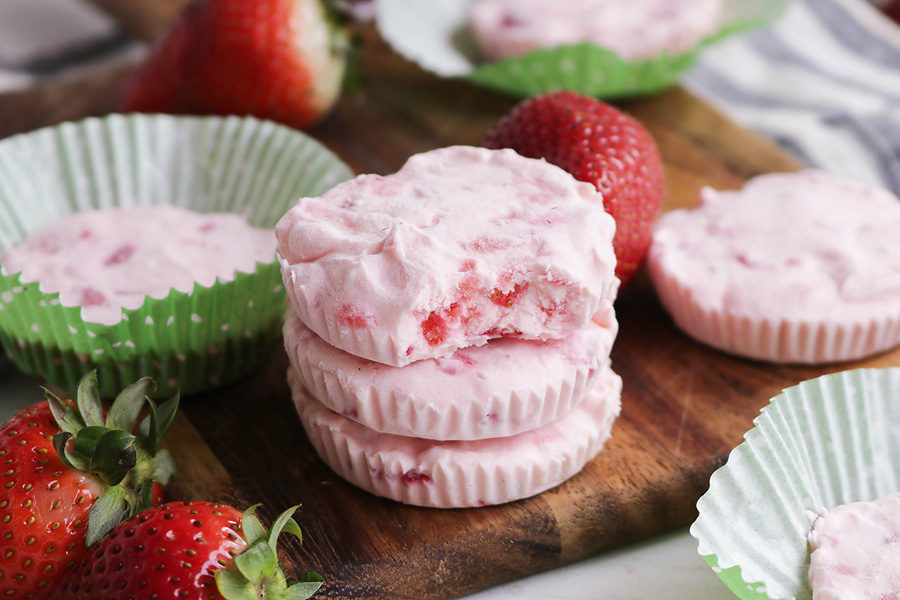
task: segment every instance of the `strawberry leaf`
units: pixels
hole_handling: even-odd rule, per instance
[[[77,468],[69,459],[66,455],[66,445],[68,440],[72,438],[72,433],[64,431],[54,435],[53,442],[54,447],[62,462],[67,466],[73,468]]]
[[[76,393],[76,402],[79,412],[87,426],[104,426],[103,412],[99,394],[99,388],[96,369],[84,375],[79,382]]]
[[[278,569],[278,559],[272,547],[263,539],[256,542],[246,549],[240,554],[234,558],[234,564],[244,577],[251,582],[263,581],[273,577]]]
[[[93,453],[90,458],[90,469],[92,473],[97,473],[109,486],[117,486],[137,463],[137,453],[134,445],[135,437],[129,433],[116,429],[107,429],[98,442]]]
[[[159,431],[158,425],[157,406],[152,400],[148,398],[147,403],[149,413],[142,421],[139,427],[139,435],[145,443],[148,450],[151,454],[155,452],[159,445],[158,431]]]
[[[283,600],[305,600],[311,597],[317,592],[324,582],[324,577],[313,571],[308,571],[299,581],[291,583],[284,594],[282,596]]]
[[[101,496],[96,500],[89,514],[86,542],[87,546],[91,546],[102,538],[128,515],[130,511],[129,502],[129,492],[120,486],[111,486],[105,490]]]
[[[133,515],[153,507],[153,480],[147,479],[142,484],[138,494],[138,502],[133,511]]]
[[[242,514],[242,535],[249,545],[244,551],[234,557],[232,566],[216,573],[216,579],[221,595],[228,600],[243,600],[251,598],[262,600],[302,600],[308,598],[318,590],[324,580],[321,576],[312,571],[307,572],[299,581],[286,579],[279,562],[275,543],[282,532],[287,531],[300,537],[300,528],[292,517],[298,508],[296,505],[283,512],[273,524],[270,532],[266,531],[255,514],[259,505],[253,505]]]
[[[257,504],[247,509],[243,514],[242,519],[242,528],[245,539],[251,545],[258,540],[265,540],[268,534],[255,513],[256,509],[261,505]]]
[[[158,452],[154,460],[152,479],[165,487],[176,472],[176,467],[173,459],[168,451],[164,449]]]
[[[72,440],[71,448],[71,452],[90,460],[94,453],[103,435],[109,430],[101,426],[89,426],[78,431]]]
[[[120,392],[113,403],[108,414],[106,422],[107,427],[119,429],[128,432],[132,432],[142,409],[148,393],[156,387],[154,380],[145,377],[129,385]]]
[[[174,422],[179,407],[180,399],[180,394],[177,390],[174,395],[158,407],[157,414],[157,422],[156,437],[157,445],[152,447],[152,451],[155,452],[158,450],[158,445],[168,432]]]
[[[46,388],[42,388],[50,410],[57,424],[62,431],[74,434],[86,425],[78,413],[66,406],[62,400],[52,392]]]
[[[286,510],[278,517],[272,525],[269,534],[268,543],[273,550],[277,550],[277,541],[282,532],[285,531],[294,535],[302,542],[302,534],[299,526],[296,521],[292,519],[293,514],[298,510],[299,504]]]
[[[215,575],[216,584],[221,595],[227,600],[258,600],[259,597],[256,592],[255,586],[249,581],[237,570],[229,569],[217,571]]]

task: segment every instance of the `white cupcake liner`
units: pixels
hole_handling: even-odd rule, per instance
[[[506,376],[524,365],[500,361],[490,363],[495,373],[504,370],[499,377],[472,368],[451,376],[444,375],[434,360],[421,361],[402,367],[374,366],[371,362],[352,356],[337,348],[331,348],[289,311],[285,322],[284,335],[286,351],[303,385],[313,397],[332,410],[378,432],[437,440],[474,440],[510,436],[542,426],[559,418],[583,400],[602,370],[609,367],[609,354],[617,329],[614,315],[608,329],[595,325],[590,332],[579,333],[587,338],[574,343],[598,342],[594,359],[574,363],[565,356],[566,349],[547,346],[543,352],[547,359],[541,359],[530,352],[518,356],[538,370],[548,364],[554,367],[561,358],[565,370],[556,369],[558,377],[548,376],[539,381],[527,377],[527,369],[522,377]],[[411,378],[428,378],[442,388],[440,394],[423,396],[414,379],[406,388],[392,378],[398,369],[407,369]],[[476,349],[471,357],[483,357],[493,349],[501,353],[513,352],[509,360],[515,360],[515,349],[510,344],[533,345],[539,343],[519,340],[502,340]],[[489,383],[501,381],[504,387],[497,389]],[[378,374],[384,375],[379,385]]]
[[[778,395],[755,421],[755,427],[745,435],[745,441],[730,454],[727,464],[712,475],[709,491],[698,501],[699,517],[690,530],[699,543],[699,552],[731,589],[742,600],[811,599],[807,576],[809,563],[808,534],[814,517],[839,505],[885,497],[900,490],[900,368],[845,371],[807,381]]]
[[[870,319],[843,322],[785,318],[774,315],[766,317],[755,317],[708,307],[699,302],[692,290],[662,268],[651,251],[648,263],[654,285],[661,302],[679,328],[699,341],[729,353],[769,362],[815,364],[851,361],[884,352],[900,345],[900,314],[873,315]]]
[[[531,496],[556,486],[577,473],[599,452],[610,435],[613,423],[620,410],[621,379],[609,369],[598,379],[598,385],[580,405],[557,421],[533,431],[510,437],[470,442],[441,442],[377,433],[328,409],[310,396],[290,368],[288,375],[295,403],[308,436],[322,459],[339,475],[355,485],[377,495],[414,505],[443,508],[458,508],[500,504]]]
[[[673,54],[662,52],[657,57],[627,61],[613,51],[591,43],[585,43],[537,49],[525,55],[492,62],[485,61],[469,25],[469,14],[475,0],[379,0],[376,9],[377,25],[381,34],[394,50],[423,68],[443,77],[463,77],[477,84],[518,96],[529,96],[551,91],[565,89],[604,98],[625,97],[655,93],[676,83],[680,74],[690,67],[701,49],[727,36],[759,26],[779,16],[788,0],[723,0],[723,17],[720,29],[691,47]]]
[[[166,115],[111,115],[37,130],[0,141],[0,255],[46,225],[78,212],[129,207],[171,205],[199,212],[224,212],[244,215],[252,226],[271,228],[299,196],[318,194],[353,175],[349,168],[318,142],[291,128],[247,117],[185,117]],[[198,393],[226,385],[256,368],[279,336],[285,302],[278,265],[272,260],[204,286],[197,282],[189,292],[173,290],[163,298],[146,298],[141,308],[123,309],[121,320],[113,326],[84,321],[80,306],[63,306],[58,293],[45,293],[39,282],[22,282],[21,273],[11,273],[0,267],[0,342],[18,367],[64,389],[73,389],[84,372],[98,369],[102,396],[109,397],[140,376],[151,376],[159,383],[158,395],[171,395],[177,387],[184,394]]]

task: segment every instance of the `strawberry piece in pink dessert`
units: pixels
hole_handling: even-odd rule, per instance
[[[258,262],[271,262],[274,258],[274,237],[271,231],[250,226],[243,217],[235,214],[202,214],[171,206],[150,206],[79,212],[53,223],[33,234],[0,257],[5,273],[21,272],[22,283],[38,282],[43,293],[60,293],[60,303],[65,306],[81,306],[84,321],[113,325],[122,319],[122,309],[138,309],[148,297],[163,299],[172,289],[191,293],[195,284],[210,286],[218,279],[226,281],[234,278],[237,271],[252,272]]]
[[[615,52],[625,60],[652,59],[664,53],[675,54],[691,50],[720,27],[723,19],[723,0],[479,0],[474,5],[470,17],[473,32],[486,57],[491,60],[523,55],[535,49],[588,42]]]
[[[873,501],[846,504],[829,511],[817,519],[809,536],[811,551],[809,578],[814,600],[895,600],[900,598],[900,493]]]
[[[618,286],[612,245],[615,223],[603,210],[600,195],[592,185],[579,182],[561,169],[541,160],[524,158],[513,151],[456,146],[412,156],[400,171],[390,176],[364,175],[334,188],[321,197],[301,199],[276,226],[277,247],[289,300],[302,322],[326,342],[355,356],[398,367],[419,360],[450,355],[457,349],[480,345],[495,337],[511,336],[537,340],[563,339],[588,324],[601,306],[612,303]]]

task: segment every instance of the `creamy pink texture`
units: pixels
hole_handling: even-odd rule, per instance
[[[470,20],[473,30],[484,53],[491,60],[522,55],[536,49],[587,42],[612,50],[625,60],[650,59],[664,53],[673,54],[690,50],[718,29],[722,21],[722,0],[479,0],[473,7]]]
[[[602,371],[594,387],[582,402],[557,420],[539,428],[513,436],[483,440],[443,442],[378,433],[332,411],[308,395],[291,368],[288,376],[296,406],[308,436],[322,458],[342,477],[370,492],[406,503],[444,508],[498,504],[530,496],[559,484],[575,474],[598,453],[609,437],[613,423],[620,410],[621,379],[608,368]]]
[[[845,323],[879,317],[896,318],[900,313],[900,201],[888,191],[814,170],[799,173],[768,175],[754,178],[740,191],[703,190],[701,207],[691,210],[676,210],[664,215],[657,225],[649,257],[651,273],[659,286],[667,276],[689,290],[694,301],[706,309],[750,317]]]
[[[481,439],[512,435],[538,427],[558,418],[582,400],[601,370],[609,366],[608,356],[616,333],[616,322],[607,327],[592,323],[564,339],[543,341],[506,338],[493,340],[483,346],[460,349],[448,357],[418,361],[403,367],[394,367],[360,358],[330,346],[289,313],[284,330],[285,346],[298,375],[309,392],[329,408],[376,431],[439,440]]]
[[[811,551],[809,578],[814,600],[897,600],[900,596],[900,493],[870,502],[858,502],[837,507],[817,519],[809,536]]]
[[[618,284],[614,276],[615,260],[611,243],[615,227],[613,219],[604,212],[596,188],[543,161],[524,158],[512,151],[456,146],[413,156],[399,172],[390,176],[364,175],[336,187],[320,198],[304,198],[279,221],[276,233],[284,280],[290,300],[300,319],[325,341],[352,354],[389,365],[402,366],[417,360],[452,355],[455,350],[508,336],[530,339],[561,339],[586,325],[600,308],[613,300]]]
[[[22,282],[39,282],[41,290],[47,293],[59,292],[62,306],[82,306],[82,317],[86,321],[112,325],[122,320],[122,309],[138,309],[147,297],[162,299],[173,289],[190,293],[195,283],[210,287],[218,278],[224,281],[234,279],[236,271],[253,272],[257,262],[271,262],[274,258],[274,237],[271,230],[250,227],[242,216],[231,214],[202,214],[171,206],[155,206],[82,212],[62,219],[29,236],[24,242],[2,255],[2,266],[7,273],[22,272]]]

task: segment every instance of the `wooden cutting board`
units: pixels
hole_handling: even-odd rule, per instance
[[[182,473],[171,493],[174,498],[221,500],[243,505],[262,501],[267,518],[298,502],[306,543],[287,547],[296,572],[313,567],[327,577],[321,598],[439,599],[456,597],[687,525],[695,518],[695,505],[714,469],[720,466],[771,396],[801,380],[848,367],[900,365],[900,351],[861,363],[820,367],[785,367],[735,358],[700,345],[676,329],[658,304],[644,274],[621,295],[617,307],[621,329],[613,354],[613,368],[624,378],[623,411],[607,448],[574,479],[535,498],[498,507],[462,510],[439,510],[410,507],[374,497],[340,480],[315,455],[294,412],[284,377],[287,361],[279,348],[257,374],[227,389],[188,400],[169,442]],[[392,173],[413,153],[451,144],[478,144],[485,132],[515,101],[461,83],[437,79],[392,54],[369,29],[364,38],[366,81],[360,92],[345,97],[334,114],[311,132],[360,172]],[[664,156],[669,190],[666,208],[692,206],[702,185],[733,189],[758,173],[796,169],[798,163],[768,143],[733,124],[687,92],[676,89],[657,97],[623,105],[653,132]],[[53,84],[27,94],[0,97],[0,135],[109,110],[118,72]]]

